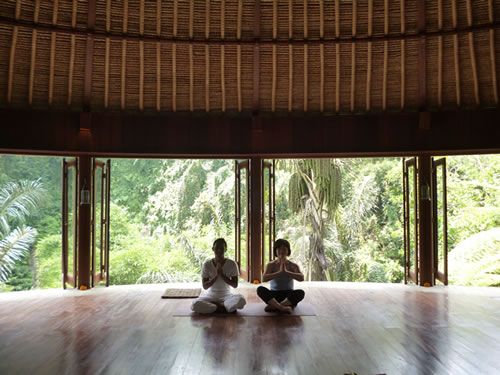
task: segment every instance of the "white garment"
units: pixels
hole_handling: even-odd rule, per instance
[[[191,306],[191,310],[202,314],[215,312],[217,305],[223,304],[227,312],[232,312],[238,309],[242,309],[247,302],[241,294],[232,294],[230,290],[230,286],[219,276],[212,286],[207,290],[203,292],[201,296],[193,301]],[[228,279],[239,275],[237,263],[230,259],[227,259],[222,267],[222,272]],[[213,261],[210,260],[205,262],[202,268],[202,278],[212,279],[216,275],[217,271]]]

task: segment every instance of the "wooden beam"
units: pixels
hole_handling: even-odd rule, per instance
[[[288,56],[289,66],[288,89],[288,112],[291,112],[293,109],[293,47],[291,43],[288,46],[289,51]],[[289,0],[288,5],[288,39],[289,41],[293,40],[293,0]]]
[[[261,19],[260,0],[254,0],[254,7],[253,30],[253,35],[255,42],[253,49],[253,90],[252,111],[257,114],[259,109],[260,95],[260,48],[257,42],[260,38],[260,23]]]
[[[8,85],[7,101],[10,105],[12,99],[13,79],[14,75],[15,55],[17,42],[18,32],[18,26],[13,26],[12,40],[11,45],[9,61]],[[15,19],[19,20],[21,12],[21,0],[16,0]]]
[[[356,56],[356,47],[354,43],[351,46],[351,77],[350,98],[350,111],[354,113],[355,107],[355,78]]]
[[[89,111],[91,106],[91,98],[92,84],[93,68],[94,46],[94,37],[92,34],[88,34],[86,43],[85,64],[84,89],[83,107],[85,111]],[[93,31],[95,30],[96,14],[96,0],[88,0],[88,7],[87,30]]]
[[[195,111],[194,110],[194,100],[193,96],[194,86],[194,72],[193,51],[193,47],[191,44],[189,47],[189,107],[191,112]],[[192,40],[194,32],[194,0],[189,0],[189,39]]]
[[[144,41],[141,40],[139,44],[139,57],[140,61],[139,92],[139,110],[142,111],[144,110]],[[140,10],[139,15],[140,19],[139,26],[139,33],[142,37],[144,34],[144,0],[140,0]]]
[[[497,81],[496,66],[495,43],[495,39],[494,30],[490,29],[489,31],[490,55],[491,73],[493,94],[494,98],[494,102],[498,105],[498,94]],[[489,22],[492,23],[494,22],[494,15],[493,0],[488,0],[488,12]]]
[[[126,40],[122,40],[122,53],[121,76],[121,109],[125,111],[126,104],[125,100],[126,88],[126,61],[127,47]],[[124,5],[123,14],[124,12],[122,29],[123,30],[123,34],[127,34],[128,24],[128,0],[124,0]]]
[[[74,64],[76,37],[76,34],[71,34],[70,60],[69,62],[68,85],[68,93],[67,104],[69,107],[72,103],[73,80]],[[71,27],[73,31],[76,28],[77,10],[77,0],[73,0],[72,5],[72,16]]]
[[[457,106],[460,107],[461,105],[461,99],[460,76],[460,70],[459,49],[459,45],[458,36],[456,33],[453,37],[454,60],[455,74],[456,98]],[[452,0],[452,25],[454,30],[458,29],[457,28],[457,0]]]
[[[372,44],[370,41],[367,46],[367,70],[366,93],[366,111],[370,112],[371,108],[371,87],[372,71],[371,73],[372,67]],[[368,36],[371,37],[373,29],[373,0],[368,0]]]
[[[160,42],[156,42],[156,90],[157,88],[156,97],[156,108],[157,112],[161,112],[161,46]],[[161,30],[162,8],[162,0],[157,0],[156,24],[156,34],[159,39],[161,36]]]
[[[210,111],[210,49],[209,45],[210,31],[210,0],[206,0],[205,7],[205,67],[205,111],[208,112]]]
[[[322,42],[320,45],[320,112],[324,112],[324,45]],[[324,0],[320,0],[320,40],[324,39]]]
[[[222,108],[222,112],[226,112],[226,99],[225,76],[225,48],[223,44],[220,48],[221,58],[221,64],[220,68],[221,80]],[[220,28],[221,36],[221,40],[225,40],[225,0],[221,0],[221,23]]]
[[[424,111],[426,107],[427,103],[426,88],[427,79],[426,72],[426,35],[421,35],[418,42],[418,107],[419,111]],[[417,5],[417,26],[420,33],[425,32],[426,26],[426,15],[425,0],[418,0]]]
[[[54,75],[55,56],[56,42],[56,33],[52,31],[51,36],[50,58],[49,67],[49,85],[48,102],[49,106],[52,105],[53,99]],[[52,25],[57,25],[58,8],[58,4],[59,4],[58,0],[54,0],[53,4],[53,8]]]
[[[30,70],[29,80],[28,97],[28,101],[29,105],[32,105],[33,99],[33,90],[35,77],[36,61],[37,34],[37,30],[33,28],[32,33],[32,42],[31,51]],[[36,25],[38,24],[40,4],[40,0],[35,0],[34,19],[34,24]]]
[[[275,112],[276,102],[276,80],[277,76],[276,55],[276,45],[272,45],[272,77],[271,100],[271,108],[272,112]],[[277,40],[277,34],[278,12],[278,0],[273,0],[273,40]]]
[[[117,112],[92,112],[91,120],[86,125],[92,132],[92,142],[87,144],[80,143],[80,114],[72,111],[41,111],[33,109],[20,110],[0,108],[4,133],[0,140],[0,152],[52,155],[78,155],[91,153],[95,156],[152,157],[200,157],[241,158],[256,156],[268,158],[289,157],[328,157],[397,156],[423,154],[457,154],[500,153],[500,126],[500,109],[434,112],[427,125],[428,131],[422,133],[420,126],[420,116],[419,112],[381,113],[363,116],[355,115],[329,116],[310,114],[306,116],[265,116],[208,114],[201,116],[178,114],[156,114]],[[252,136],[256,117],[259,123],[257,142]]]
[[[146,42],[158,42],[168,45],[176,44],[181,45],[203,45],[208,44],[216,46],[224,45],[227,46],[234,46],[241,45],[252,46],[256,45],[263,46],[267,46],[275,44],[285,46],[289,44],[301,46],[306,43],[310,46],[318,46],[322,43],[326,45],[361,43],[389,41],[412,40],[416,40],[423,36],[429,38],[441,36],[452,36],[466,34],[470,32],[476,32],[487,31],[491,29],[496,30],[500,28],[500,20],[493,23],[477,24],[470,27],[466,26],[456,30],[436,31],[426,31],[401,34],[393,34],[369,37],[365,36],[358,36],[353,40],[351,35],[337,38],[335,37],[325,37],[322,41],[318,38],[309,38],[308,40],[298,39],[289,40],[283,38],[276,41],[259,39],[247,40],[226,39],[223,41],[218,38],[212,38],[209,40],[190,40],[186,36],[183,39],[170,37],[159,37],[156,35],[134,35],[119,33],[111,33],[107,34],[103,31],[85,31],[77,29],[73,30],[69,27],[65,26],[55,26],[44,24],[35,24],[32,22],[20,20],[18,21],[8,18],[0,16],[0,25],[9,26],[17,26],[47,32],[55,32],[59,34],[83,36],[91,35],[96,39],[104,39],[108,37],[112,40],[122,41],[121,40],[140,42],[142,40]]]
[[[472,74],[474,87],[474,93],[476,105],[480,105],[479,88],[478,76],[476,62],[474,36],[473,32],[469,32],[468,36],[469,40],[469,48],[471,63]],[[469,27],[473,25],[472,9],[471,0],[466,0],[467,10],[467,18]]]
[[[241,80],[241,46],[239,43],[237,46],[237,92],[238,108],[238,112],[242,112],[242,103]],[[242,18],[242,13],[243,3],[242,5],[243,0],[238,0],[237,21],[237,33],[236,37],[239,42],[241,40]]]

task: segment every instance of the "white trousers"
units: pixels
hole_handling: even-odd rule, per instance
[[[207,295],[203,295],[193,301],[191,307],[192,311],[202,314],[207,314],[215,312],[217,308],[217,306],[223,304],[227,312],[233,312],[238,309],[242,309],[246,303],[245,299],[242,295],[238,294],[228,294],[224,296],[212,296],[208,294]]]

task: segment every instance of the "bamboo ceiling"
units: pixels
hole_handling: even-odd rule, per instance
[[[498,77],[500,73],[500,0],[163,0],[1,0],[0,8],[0,107],[163,112],[181,111],[196,112],[363,113],[389,111],[496,107],[498,103]]]

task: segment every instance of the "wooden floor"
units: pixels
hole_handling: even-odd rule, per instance
[[[276,374],[342,374],[354,372],[360,374],[500,374],[500,288],[437,287],[431,288],[385,284],[337,283],[301,283],[306,292],[305,300],[313,305],[317,316],[289,317],[171,317],[178,306],[191,300],[166,300],[160,298],[165,285],[119,286],[82,291],[70,290],[54,290],[0,294],[0,374]],[[255,286],[247,284],[238,289],[250,301],[257,301]]]

